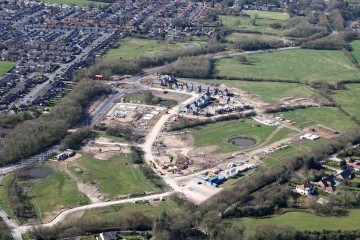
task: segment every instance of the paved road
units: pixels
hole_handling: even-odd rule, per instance
[[[8,216],[5,211],[0,208],[0,216],[5,223],[8,227],[11,234],[14,240],[22,240],[21,234],[16,223],[11,219]]]
[[[62,221],[68,216],[73,213],[83,210],[87,210],[106,207],[116,205],[127,203],[132,203],[136,201],[141,201],[148,200],[157,199],[169,196],[174,193],[172,191],[164,193],[140,197],[120,200],[108,202],[100,202],[87,205],[74,208],[66,210],[61,213],[54,219],[51,222],[39,225],[39,226],[46,227],[53,227],[60,223]],[[18,231],[19,232],[23,233],[29,231],[35,226],[31,225],[17,226],[15,225]]]
[[[126,81],[133,82],[135,87],[133,89],[125,90],[118,90],[118,92],[112,94],[102,102],[98,108],[94,112],[90,114],[90,118],[86,122],[93,124],[97,122],[113,105],[115,101],[126,94],[142,90],[146,88],[138,81],[142,78],[160,71],[164,68],[164,66],[146,70],[142,73],[126,79]],[[152,147],[167,120],[178,113],[178,105],[169,111],[169,113],[163,116],[152,129],[148,135],[145,143],[141,146],[145,154],[145,160],[149,163],[153,160]],[[51,222],[42,226],[54,226],[71,213],[81,210],[90,209],[100,207],[107,206],[140,200],[150,199],[153,197],[167,196],[171,194],[171,192],[140,198],[121,200],[117,201],[91,204],[89,205],[71,209],[64,211]],[[45,153],[39,154],[31,158],[25,160],[20,164],[0,168],[0,174],[7,174],[17,170],[29,167],[38,161],[45,158],[49,153],[48,151],[52,151],[60,146],[54,146]],[[289,50],[299,48],[297,47],[290,47],[288,48],[283,48],[275,50],[270,50],[250,51],[238,53],[221,53],[213,56],[215,59],[220,58],[248,54],[264,52]],[[178,184],[177,180],[169,177],[168,175],[163,176],[158,173],[166,183],[176,191],[181,192],[185,191]],[[16,226],[16,224],[12,222],[6,222],[10,229],[17,229],[22,232],[30,230],[31,226]],[[185,104],[193,100],[198,95],[194,94],[190,94],[193,96],[182,103]],[[186,192],[188,194],[192,193]],[[21,239],[21,237],[16,239]],[[160,169],[158,165],[158,169]]]

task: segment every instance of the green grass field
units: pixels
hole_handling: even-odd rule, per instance
[[[52,168],[52,174],[46,178],[42,181],[32,187],[28,194],[32,197],[32,202],[36,210],[37,210],[38,218],[43,219],[47,213],[65,208],[70,208],[75,206],[84,205],[89,203],[89,199],[85,195],[79,191],[77,186],[74,180],[65,172],[56,170]]]
[[[235,41],[239,39],[252,39],[257,38],[255,39],[270,40],[278,40],[289,41],[285,39],[284,38],[272,35],[261,34],[247,33],[238,33],[236,32],[231,34],[227,36],[226,35],[226,40],[231,41]]]
[[[106,53],[105,58],[110,60],[122,58],[125,59],[134,59],[138,58],[142,56],[151,56],[157,54],[164,54],[183,49],[186,49],[190,44],[196,46],[201,46],[203,42],[193,42],[185,44],[186,43],[178,43],[162,42],[154,40],[133,38],[126,38],[120,41],[120,47],[115,49],[111,49]]]
[[[351,119],[346,116],[337,109],[332,107],[316,107],[318,108],[297,109],[299,110],[290,111],[277,114],[276,115],[284,117],[284,118],[293,121],[294,125],[300,128],[303,128],[307,126],[318,124],[322,124],[328,127],[341,132],[349,131],[355,127],[355,124],[351,120]]]
[[[289,15],[284,13],[276,12],[263,11],[257,10],[248,10],[244,12],[251,16],[257,16],[257,18],[264,19],[280,20],[284,21],[289,19]]]
[[[88,6],[89,3],[93,4],[93,6],[98,7],[104,7],[110,4],[108,3],[103,2],[99,1],[95,1],[81,0],[43,0],[43,2],[53,4],[73,5],[82,6]]]
[[[226,27],[231,30],[242,32],[246,32],[248,33],[250,32],[266,34],[280,34],[281,30],[275,29],[270,27],[271,24],[276,23],[281,23],[282,21],[277,20],[260,18],[256,20],[256,24],[254,25],[251,24],[251,18],[247,17],[234,16],[224,15],[220,15],[219,17],[219,21]]]
[[[74,213],[66,217],[62,223],[62,226],[72,226],[79,223],[93,223],[91,224],[98,223],[103,226],[105,219],[106,221],[105,225],[108,230],[112,227],[119,228],[119,222],[127,218],[132,215],[137,213],[141,213],[150,218],[159,217],[162,212],[167,211],[167,212],[179,210],[179,206],[168,198],[166,198],[165,201],[160,203],[159,206],[154,207],[148,204],[140,203],[130,203],[112,206],[103,208],[93,209]]]
[[[305,152],[309,152],[311,149],[327,142],[329,140],[321,139],[319,140],[313,141],[297,142],[289,147],[285,149],[278,151],[272,153],[264,159],[264,162],[265,166],[269,167],[273,167],[278,165],[284,161],[286,159],[292,156],[299,154],[304,154]]]
[[[310,231],[333,230],[357,230],[359,227],[360,209],[356,209],[352,210],[349,210],[349,214],[345,216],[338,216],[324,217],[302,212],[292,212],[286,213],[282,215],[269,218],[259,219],[248,218],[227,220],[230,222],[235,223],[239,223],[249,225],[255,227],[262,225],[268,224],[283,225],[289,225],[294,226],[297,230],[304,231],[306,230]]]
[[[331,96],[338,104],[342,106],[344,110],[348,112],[350,116],[355,117],[360,120],[360,104],[359,106],[360,98],[360,84],[347,84],[346,86],[346,90],[341,90],[333,91],[331,95]]]
[[[268,144],[271,144],[280,141],[280,140],[294,136],[298,134],[298,132],[292,129],[290,129],[285,127],[283,128],[282,128],[276,133],[272,137],[269,141]]]
[[[130,154],[121,154],[112,157],[108,160],[99,160],[89,155],[85,155],[74,165],[69,168],[75,173],[75,174],[81,178],[84,183],[88,183],[96,185],[100,190],[103,193],[111,197],[116,197],[120,195],[143,193],[146,191],[158,191],[143,175],[138,166],[132,164]],[[75,170],[80,167],[81,172]]]
[[[360,73],[356,68],[345,56],[341,51],[314,50],[297,49],[291,50],[249,55],[249,58],[252,64],[243,64],[238,61],[237,58],[227,58],[221,59],[216,62],[215,75],[224,78],[236,78],[258,79],[265,80],[269,79],[280,80],[296,80],[301,82],[310,81],[325,81],[333,83],[343,80],[355,80],[360,79]]]
[[[238,136],[252,138],[258,142],[252,147],[255,147],[266,139],[277,127],[270,127],[262,125],[259,125],[255,122],[251,120],[235,120],[233,121],[221,122],[193,128],[188,129],[195,138],[195,145],[199,147],[203,147],[215,145],[219,147],[214,153],[229,152],[238,151],[245,148],[235,146],[228,142],[230,138]]]
[[[292,97],[307,98],[315,97],[323,101],[327,101],[316,93],[310,88],[305,85],[301,84],[293,83],[265,82],[240,81],[236,80],[219,80],[197,79],[186,79],[189,81],[208,83],[220,84],[224,84],[229,87],[233,87],[256,94],[260,97],[262,101],[273,104],[274,103],[280,103],[280,99],[288,97]]]
[[[16,62],[6,61],[0,61],[0,77],[1,77],[8,71],[16,65]]]
[[[360,62],[360,40],[354,40],[356,41],[352,41],[350,44],[351,48],[352,48],[352,52],[351,52],[353,56],[359,64]]]

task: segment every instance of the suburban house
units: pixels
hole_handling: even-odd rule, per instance
[[[303,183],[305,184],[298,185],[296,186],[295,191],[302,195],[303,195],[307,196],[313,194],[314,190],[314,186],[310,183]]]
[[[340,181],[344,180],[348,180],[352,179],[352,170],[353,169],[349,168],[336,175],[336,178],[340,180]]]
[[[328,176],[324,178],[318,182],[317,181],[317,185],[323,189],[323,190],[327,192],[332,193],[334,192],[334,186],[336,185],[335,176],[333,175],[329,175],[331,176]]]
[[[360,161],[355,161],[357,162],[347,162],[348,167],[352,169],[354,170],[352,171],[359,172],[360,172]]]
[[[106,232],[100,233],[99,238],[96,239],[103,240],[116,240],[118,239],[115,231],[111,231],[113,232]]]

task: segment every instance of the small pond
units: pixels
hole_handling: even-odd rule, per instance
[[[230,139],[229,138],[229,142],[234,145],[237,146],[244,147],[248,147],[252,146],[256,144],[256,141],[255,140],[251,138],[239,137],[235,137]]]
[[[30,178],[34,179],[45,178],[51,174],[51,169],[42,167],[36,167],[38,168],[33,168],[29,169],[24,172]]]
[[[173,102],[168,100],[162,100],[162,102],[161,100],[159,104],[162,105],[160,106],[171,107],[173,104]]]

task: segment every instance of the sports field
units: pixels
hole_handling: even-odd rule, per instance
[[[337,109],[332,107],[318,107],[314,108],[299,109],[292,111],[284,112],[276,114],[276,115],[284,117],[284,118],[293,121],[294,125],[300,128],[304,128],[304,127],[317,124],[321,124],[340,132],[345,132],[350,130],[354,128],[355,124],[351,120],[350,118],[346,116]]]
[[[268,82],[242,81],[236,80],[223,80],[201,79],[187,79],[185,80],[196,82],[210,83],[219,84],[219,85],[223,84],[229,87],[233,87],[256,94],[261,98],[261,100],[267,103],[279,103],[281,98],[292,97],[307,98],[316,97],[322,101],[326,101],[321,96],[316,93],[310,88],[305,85],[296,83],[290,83]]]
[[[142,56],[151,56],[157,54],[164,54],[181,49],[185,49],[190,46],[193,47],[200,46],[202,42],[193,42],[185,44],[186,43],[174,43],[158,41],[154,40],[133,38],[126,38],[120,41],[120,46],[115,49],[111,49],[106,53],[105,57],[110,60],[122,58],[123,59],[134,59],[138,58]]]
[[[226,27],[231,30],[233,30],[241,32],[245,32],[250,33],[248,32],[267,34],[280,34],[282,30],[271,28],[270,25],[276,23],[281,23],[282,21],[270,19],[266,19],[262,18],[257,19],[255,25],[251,24],[251,18],[249,17],[234,16],[224,15],[220,15],[219,17],[219,21]]]
[[[0,61],[0,77],[1,77],[8,71],[16,65],[16,62],[6,61]]]
[[[99,1],[95,1],[81,0],[43,0],[43,2],[53,4],[73,5],[82,6],[88,6],[89,3],[96,7],[104,7],[110,4],[108,3],[103,2]]]
[[[69,167],[76,175],[80,177],[83,182],[95,185],[99,188],[101,192],[111,197],[116,197],[120,195],[143,193],[146,191],[158,191],[143,175],[139,167],[132,164],[130,154],[120,154],[112,157],[108,160],[99,160],[89,155],[85,155],[77,162],[75,166]]]
[[[338,216],[324,217],[302,212],[289,212],[282,215],[268,218],[258,219],[250,218],[236,219],[228,220],[229,222],[249,225],[255,227],[262,225],[268,224],[283,225],[289,225],[293,226],[298,230],[304,231],[306,230],[310,231],[333,230],[355,230],[359,229],[360,210],[358,209],[349,210],[348,215],[344,216]]]
[[[31,201],[34,206],[39,219],[44,219],[48,213],[65,208],[70,208],[76,206],[84,205],[89,203],[89,199],[85,195],[79,191],[77,186],[74,180],[65,172],[56,170],[52,168],[52,174],[42,181],[32,187],[28,194],[32,199]]]
[[[302,82],[311,81],[325,81],[333,83],[343,80],[355,80],[360,79],[360,72],[356,68],[345,56],[341,51],[314,50],[300,49],[296,49],[294,50],[279,51],[275,52],[255,54],[247,56],[250,60],[251,64],[242,64],[236,57],[220,59],[216,62],[215,75],[225,78],[229,78],[240,79],[238,78],[269,80],[267,79],[280,80],[293,80]]]
[[[253,138],[258,142],[252,147],[255,147],[266,139],[276,128],[257,124],[254,120],[234,120],[233,121],[221,122],[193,128],[188,129],[195,138],[195,145],[199,147],[214,146],[219,146],[215,153],[228,152],[238,151],[245,148],[235,146],[228,142],[229,139],[237,136],[242,137]]]
[[[350,116],[355,117],[359,120],[360,120],[360,104],[359,106],[360,100],[360,84],[345,84],[346,90],[339,90],[333,91],[331,95],[334,100],[341,106],[342,106],[344,110],[350,114]]]

